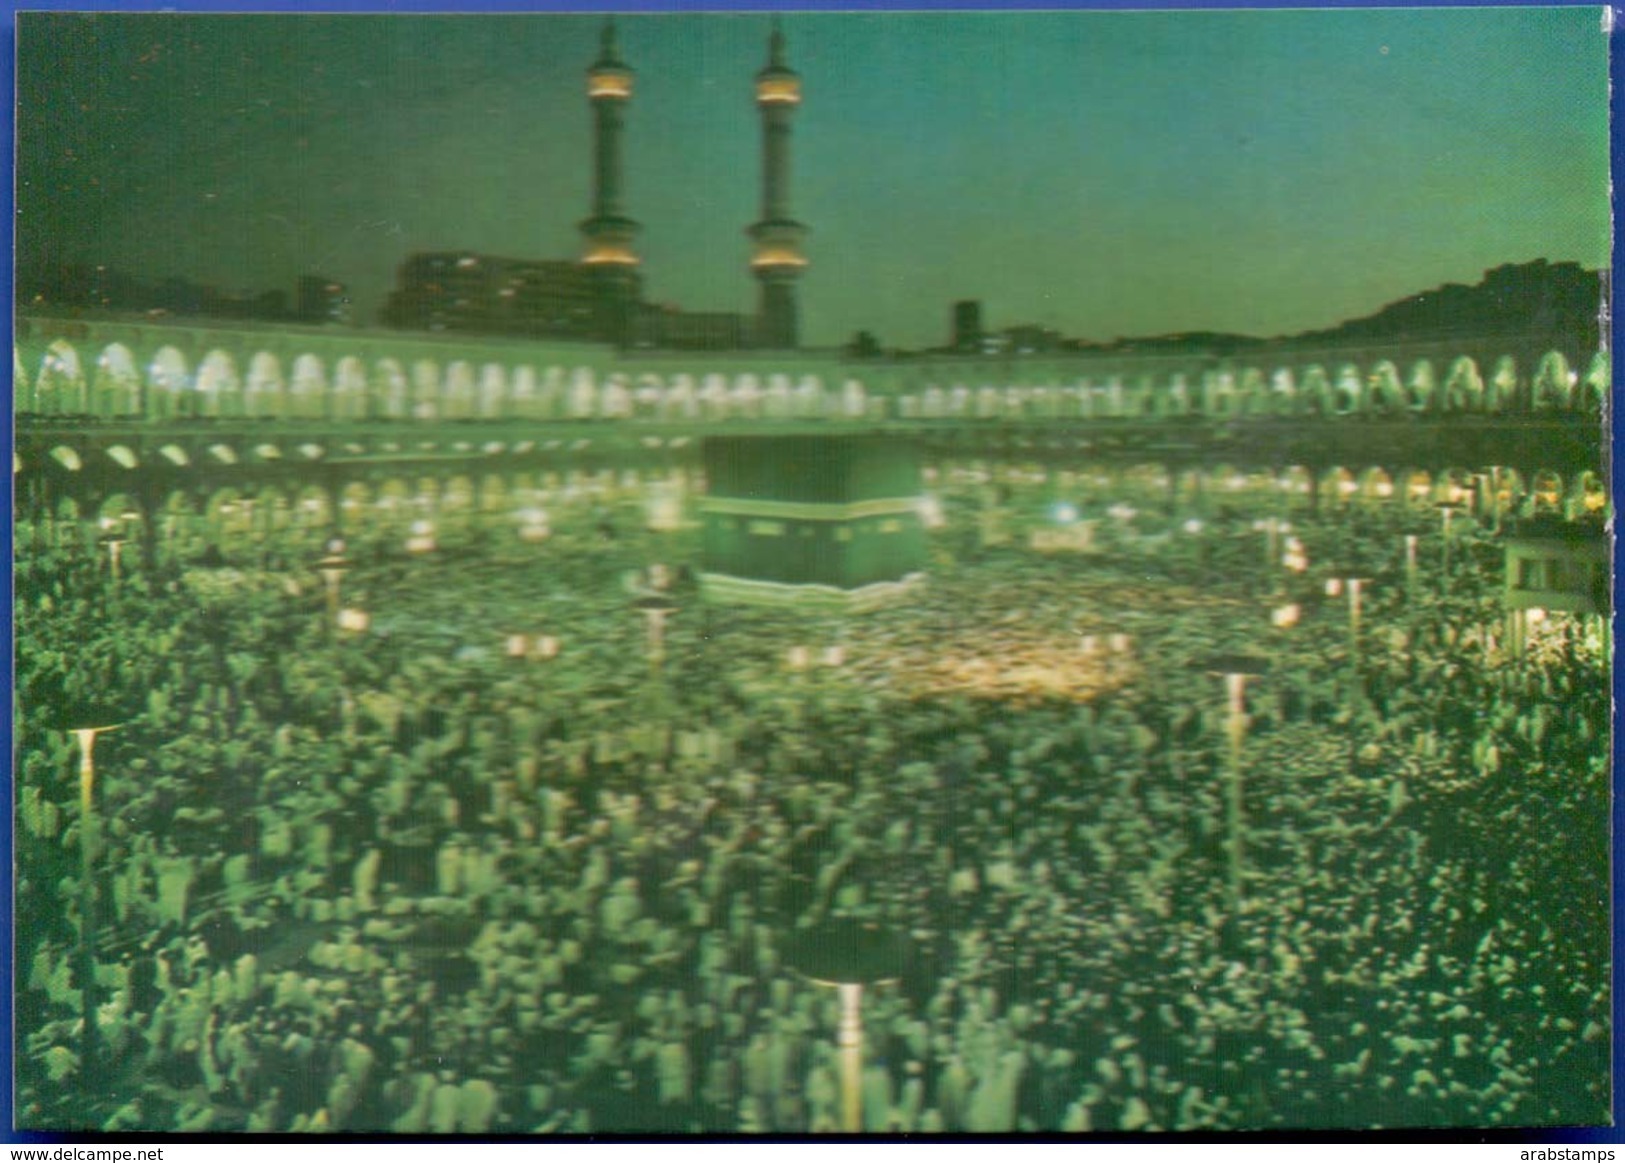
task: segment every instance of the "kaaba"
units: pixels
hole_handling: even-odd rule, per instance
[[[730,602],[810,602],[856,607],[882,602],[923,578],[927,546],[919,509],[922,492],[919,448],[913,442],[888,436],[733,436],[705,438],[702,451],[708,486],[704,504],[703,588],[708,597]]]

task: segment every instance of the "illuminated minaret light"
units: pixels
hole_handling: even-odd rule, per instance
[[[626,108],[632,96],[634,72],[620,58],[614,23],[607,20],[602,31],[599,58],[587,69],[587,94],[594,113],[594,185],[591,215],[579,225],[586,242],[581,262],[595,271],[604,318],[603,329],[615,342],[625,342],[639,291],[639,258],[632,247],[640,225],[626,215],[623,202],[622,140]]]
[[[801,247],[809,228],[793,219],[790,204],[790,146],[792,119],[801,99],[801,79],[785,62],[785,40],[776,21],[769,41],[769,62],[755,78],[755,100],[761,115],[763,134],[762,196],[761,218],[747,230],[754,244],[751,267],[761,287],[757,343],[766,348],[786,349],[798,347],[798,325],[795,285],[807,263]]]

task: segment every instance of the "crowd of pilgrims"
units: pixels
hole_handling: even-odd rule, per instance
[[[903,601],[862,615],[708,606],[696,591],[693,533],[650,533],[622,509],[564,516],[539,546],[481,527],[409,556],[377,530],[352,532],[343,601],[368,608],[364,632],[334,630],[312,553],[286,545],[229,545],[200,564],[130,547],[115,579],[106,552],[61,530],[17,530],[17,1121],[26,1127],[213,1132],[815,1132],[841,1129],[838,993],[790,964],[789,938],[834,917],[871,920],[907,943],[903,972],[864,993],[860,1120],[868,1132],[979,1132],[1574,1124],[1604,1120],[1609,1105],[1608,688],[1604,648],[1580,619],[1552,618],[1516,658],[1501,633],[1499,544],[1474,520],[1459,519],[1447,578],[1437,513],[1294,511],[1304,571],[1265,563],[1252,512],[1209,509],[1196,550],[1179,537],[1185,513],[1105,520],[1093,554],[1044,554],[977,536],[982,493],[948,498],[948,528],[933,531],[929,580]],[[96,740],[96,1061],[81,1062],[79,753],[63,722],[96,713],[122,725]],[[1201,660],[1243,650],[1269,662],[1246,690],[1244,899],[1226,897],[1226,686]],[[914,683],[925,658],[973,654],[992,671],[1099,636],[1070,694],[990,695],[972,682]],[[670,562],[671,617],[657,656],[633,601],[654,561]],[[1358,641],[1350,643],[1347,601],[1323,590],[1332,560],[1359,551],[1369,571]],[[508,635],[556,635],[556,656],[509,656]],[[1419,578],[1407,585],[1402,533],[1420,534]],[[1270,624],[1283,598],[1302,604],[1297,626]]]

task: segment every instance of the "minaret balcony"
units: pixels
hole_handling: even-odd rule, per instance
[[[759,76],[756,82],[756,100],[759,105],[771,105],[780,104],[795,105],[801,102],[801,82],[798,76],[792,73],[774,73]]]
[[[587,93],[591,100],[630,100],[633,90],[633,72],[628,68],[595,68],[588,73]]]

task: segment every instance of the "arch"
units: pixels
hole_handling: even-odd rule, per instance
[[[1009,385],[1003,390],[1001,403],[1003,415],[1008,419],[1025,419],[1027,415],[1027,407],[1030,395],[1029,389],[1022,385]]]
[[[475,414],[482,419],[497,419],[506,417],[508,413],[509,395],[507,370],[500,363],[486,362],[481,368],[476,391]]]
[[[1393,415],[1405,412],[1408,406],[1406,391],[1396,364],[1391,360],[1383,359],[1373,366],[1368,381],[1368,411],[1383,415]]]
[[[1309,415],[1322,416],[1330,414],[1332,405],[1332,385],[1324,368],[1316,363],[1305,370],[1299,393],[1300,411]]]
[[[515,369],[511,380],[509,404],[507,414],[515,418],[528,419],[539,419],[544,415],[536,370],[530,364],[524,364]]]
[[[364,522],[367,511],[373,500],[371,489],[368,482],[359,480],[352,480],[344,483],[339,491],[338,506],[341,524],[348,525]]]
[[[737,376],[729,396],[730,402],[736,414],[753,419],[760,417],[762,408],[762,394],[758,377],[752,373],[745,373]]]
[[[937,419],[946,416],[948,404],[946,395],[942,388],[935,384],[931,384],[926,389],[920,401],[920,413],[923,419]]]
[[[475,414],[476,404],[476,383],[472,366],[466,360],[453,360],[445,370],[440,413],[443,418],[457,420],[471,419]]]
[[[1400,493],[1402,501],[1407,507],[1420,511],[1428,509],[1433,502],[1435,483],[1431,473],[1422,469],[1413,469],[1401,474],[1400,485]]]
[[[1493,414],[1520,408],[1520,383],[1515,359],[1507,354],[1498,359],[1487,386],[1484,403],[1485,410]]]
[[[433,420],[439,418],[442,412],[440,368],[435,361],[422,357],[413,363],[411,371],[411,417],[415,420]]]
[[[1269,386],[1261,369],[1250,365],[1242,371],[1238,386],[1238,414],[1248,417],[1255,417],[1267,415],[1271,409]]]
[[[666,410],[667,387],[661,377],[652,373],[644,373],[638,377],[633,394],[633,415],[640,419],[650,420],[663,418]]]
[[[326,419],[328,402],[325,370],[321,359],[312,353],[299,354],[294,361],[289,380],[286,416],[292,420]]]
[[[1611,389],[1611,353],[1599,350],[1592,358],[1587,373],[1577,386],[1573,401],[1574,407],[1588,415],[1602,417]]]
[[[1523,500],[1526,490],[1526,484],[1522,475],[1515,469],[1504,466],[1492,466],[1491,471],[1492,480],[1491,493],[1492,513],[1498,518],[1515,513]]]
[[[307,484],[297,488],[288,508],[289,524],[294,532],[307,542],[313,537],[324,537],[334,526],[336,516],[331,496],[326,489],[314,484]]]
[[[1431,410],[1436,406],[1437,384],[1433,365],[1430,360],[1420,359],[1413,364],[1405,386],[1405,397],[1406,407],[1413,413],[1420,414]]]
[[[766,418],[781,420],[790,418],[794,413],[791,383],[789,377],[781,373],[769,375],[763,396],[761,410]]]
[[[566,371],[560,366],[549,366],[543,375],[537,389],[537,407],[539,416],[549,419],[557,419],[567,413],[568,393],[566,382]]]
[[[698,418],[700,411],[700,403],[696,394],[693,375],[680,373],[673,376],[666,394],[663,409],[664,418],[672,420],[692,420]]]
[[[868,414],[869,400],[865,387],[862,382],[854,378],[848,378],[843,382],[841,392],[841,415],[848,419],[862,418]]]
[[[970,389],[962,384],[956,384],[948,393],[945,412],[947,416],[955,418],[965,418],[970,414],[972,403],[972,394]]]
[[[1346,416],[1363,413],[1366,407],[1365,391],[1359,369],[1355,365],[1347,364],[1339,369],[1336,382],[1330,397],[1330,413],[1337,416]]]
[[[709,373],[703,378],[699,395],[706,419],[725,419],[729,413],[729,391],[725,377],[718,373]]]
[[[369,395],[369,417],[393,420],[407,419],[411,413],[411,392],[409,379],[400,361],[392,357],[386,357],[376,362]]]
[[[1228,370],[1204,372],[1203,381],[1203,413],[1208,417],[1227,418],[1235,415],[1239,409],[1235,374]]]
[[[1552,470],[1542,470],[1533,475],[1526,504],[1526,516],[1564,515],[1566,489],[1561,475]]]
[[[1573,479],[1565,507],[1565,515],[1571,519],[1582,517],[1605,517],[1609,509],[1609,494],[1606,479],[1589,469],[1576,475]]]
[[[821,379],[815,375],[804,375],[794,388],[793,403],[793,414],[800,419],[822,419],[826,414],[826,403],[824,387]]]
[[[330,403],[332,419],[342,421],[359,421],[368,418],[370,394],[364,363],[356,355],[347,355],[339,359],[334,368]]]
[[[587,419],[595,417],[598,411],[599,395],[596,380],[592,369],[587,367],[578,367],[571,373],[570,384],[566,405],[566,416],[570,419]]]
[[[607,419],[623,419],[629,417],[632,411],[632,395],[629,389],[627,375],[618,372],[610,375],[605,381],[600,391],[600,398],[597,417]]]
[[[199,367],[196,384],[199,412],[202,416],[235,418],[242,416],[245,404],[240,381],[230,353],[216,347],[207,354]]]
[[[1274,487],[1288,497],[1308,497],[1314,487],[1313,475],[1307,466],[1300,464],[1286,466],[1275,478]]]
[[[284,385],[279,360],[271,352],[259,351],[251,359],[244,395],[245,414],[251,418],[279,418],[283,415],[285,404]]]
[[[1358,484],[1352,472],[1347,467],[1335,466],[1322,473],[1319,479],[1319,493],[1322,498],[1336,505],[1348,505],[1358,491]]]
[[[110,343],[96,361],[96,376],[90,410],[104,420],[117,416],[141,416],[141,375],[135,368],[135,358],[122,343]]]
[[[1394,481],[1388,472],[1380,467],[1370,467],[1360,474],[1358,482],[1358,497],[1363,501],[1369,503],[1385,504],[1391,501],[1396,491]]]
[[[33,405],[32,410],[45,415],[80,415],[90,413],[91,409],[87,379],[78,353],[72,344],[62,339],[57,339],[50,344],[41,361],[40,371],[34,382]]]
[[[167,419],[183,415],[183,397],[189,385],[189,379],[186,360],[180,351],[171,344],[158,349],[147,369],[147,417],[151,419]]]
[[[1561,352],[1549,351],[1539,361],[1531,389],[1531,407],[1536,412],[1567,411],[1570,407],[1573,390],[1578,378]]]
[[[1283,367],[1275,370],[1270,377],[1270,412],[1278,416],[1292,415],[1298,411],[1300,403],[1300,393],[1292,368]]]
[[[1446,468],[1435,476],[1435,502],[1447,502],[1458,505],[1464,503],[1472,495],[1475,486],[1474,475],[1469,469],[1458,465]]]
[[[1471,357],[1461,356],[1452,363],[1444,385],[1439,394],[1439,411],[1451,414],[1483,411],[1484,384],[1477,365]]]
[[[977,419],[990,419],[1001,418],[1003,411],[1002,392],[992,385],[984,384],[977,389],[974,400],[974,414]]]

